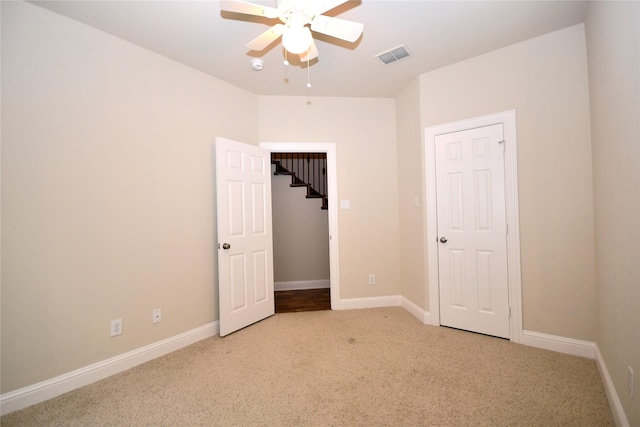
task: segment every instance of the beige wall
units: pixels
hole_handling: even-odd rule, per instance
[[[402,295],[425,311],[429,311],[426,263],[424,216],[424,189],[425,176],[423,172],[424,155],[421,120],[420,99],[420,82],[418,77],[402,91],[396,98],[397,147],[398,169],[398,181],[400,228],[400,237],[402,288]],[[415,204],[416,196],[418,199],[417,208]]]
[[[596,263],[596,341],[631,426],[640,426],[640,2],[591,2],[587,13],[586,28],[589,71],[594,184]],[[636,377],[634,399],[630,399],[627,390],[627,369],[630,365]]]
[[[589,106],[584,25],[578,25],[511,46],[424,74],[420,78],[422,126],[427,127],[514,109],[517,114],[517,127],[523,310],[524,329],[583,340],[595,340],[595,311],[592,179],[589,122]]]
[[[391,99],[355,98],[320,98],[259,96],[259,135],[262,142],[315,142],[336,144],[338,200],[350,200],[351,209],[338,211],[340,287],[340,299],[396,295],[400,293],[400,283],[396,146],[395,125],[395,102]],[[377,285],[368,285],[368,274],[376,274]]]
[[[322,199],[306,199],[307,192],[306,187],[291,187],[291,177],[287,175],[272,176],[272,215],[274,266],[274,279],[276,283],[280,282],[326,280],[330,280],[329,265],[329,242],[328,211],[322,209]]]
[[[214,185],[212,151],[215,136],[221,136],[257,143],[257,97],[155,54],[22,1],[2,3],[2,394],[187,331],[218,319],[214,240]],[[124,335],[113,339],[109,335],[110,319],[123,318]],[[155,326],[150,320],[153,308],[162,308],[163,321]]]

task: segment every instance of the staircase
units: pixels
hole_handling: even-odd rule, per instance
[[[328,210],[327,187],[326,162],[326,153],[271,153],[271,162],[275,167],[274,175],[291,175],[291,187],[306,187],[307,191],[306,198],[321,198],[322,202],[321,209]]]

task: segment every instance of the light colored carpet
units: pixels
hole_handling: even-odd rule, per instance
[[[613,422],[595,361],[515,344],[505,340],[441,327],[425,326],[401,307],[374,309],[279,314],[224,338],[216,336],[96,383],[51,400],[2,417],[3,426],[333,426],[608,426]]]

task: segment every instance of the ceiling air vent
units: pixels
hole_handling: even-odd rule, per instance
[[[385,64],[389,64],[410,56],[409,52],[404,45],[399,45],[401,46],[396,47],[384,52],[375,55],[375,57]]]

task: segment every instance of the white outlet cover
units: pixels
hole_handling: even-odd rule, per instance
[[[342,200],[341,199],[340,204],[341,209],[350,209],[350,200]]]
[[[111,336],[117,336],[122,334],[122,327],[123,329],[122,323],[122,319],[116,319],[111,321]]]

